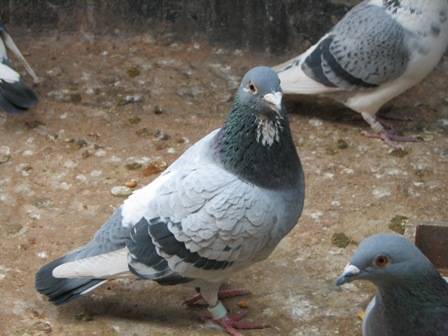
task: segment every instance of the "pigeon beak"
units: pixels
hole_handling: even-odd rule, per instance
[[[354,265],[348,264],[345,267],[343,272],[340,277],[336,280],[336,284],[337,286],[341,286],[352,281],[357,275],[361,273],[360,269]]]
[[[282,92],[271,92],[273,93],[269,93],[263,96],[263,99],[267,104],[270,108],[276,112],[280,112],[280,111],[282,107],[282,99],[283,95]]]

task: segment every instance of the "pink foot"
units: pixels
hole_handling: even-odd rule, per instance
[[[391,131],[383,131],[378,133],[374,132],[371,132],[363,131],[362,134],[367,137],[370,138],[375,138],[383,140],[386,144],[395,149],[402,149],[402,146],[397,143],[398,142],[416,142],[418,141],[416,137],[412,136],[400,136]]]
[[[218,293],[218,297],[220,300],[230,298],[243,296],[250,295],[250,291],[242,289],[221,288]],[[196,306],[205,307],[208,305],[205,303],[200,303],[199,301],[203,300],[202,296],[201,294],[197,294],[192,297],[184,301],[183,304],[188,306],[191,307]]]
[[[249,330],[269,328],[269,325],[261,323],[251,322],[247,321],[243,321],[243,318],[247,315],[247,311],[242,311],[242,312],[225,317],[221,319],[212,319],[211,317],[207,317],[204,319],[210,320],[214,323],[222,327],[226,333],[232,336],[241,336],[243,335],[237,331],[240,330]]]

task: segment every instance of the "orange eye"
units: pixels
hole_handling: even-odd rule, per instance
[[[382,255],[378,256],[377,256],[374,261],[375,266],[379,268],[385,268],[390,262],[389,257]]]
[[[255,85],[251,82],[249,84],[249,88],[252,93],[255,94],[257,93],[257,89]]]

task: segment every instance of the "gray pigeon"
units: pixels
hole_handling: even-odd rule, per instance
[[[131,275],[155,281],[163,285],[186,284],[198,289],[202,297],[208,305],[212,320],[232,335],[239,335],[236,329],[256,328],[261,326],[240,320],[242,316],[230,317],[219,299],[219,288],[232,274],[268,257],[283,237],[295,226],[302,211],[304,196],[304,175],[291,134],[287,115],[282,106],[282,95],[278,76],[270,67],[256,67],[246,74],[237,92],[233,107],[223,128],[213,131],[190,148],[153,182],[131,195],[101,228],[89,243],[42,267],[36,274],[36,288],[56,304],[65,303],[96,288],[110,279]]]
[[[0,23],[0,108],[1,108],[10,113],[15,113],[24,111],[34,106],[38,100],[34,92],[21,81],[20,74],[13,69],[8,58],[6,48],[7,47],[15,54],[18,59],[22,61],[26,69],[36,83],[39,81],[34,72],[25,59],[9,34],[1,22]]]
[[[410,242],[402,236],[393,234],[378,234],[365,239],[361,244],[342,274],[337,281],[338,286],[356,280],[366,280],[372,282],[378,289],[377,294],[368,306],[363,324],[363,336],[448,336],[448,284],[437,271],[428,259]]]
[[[400,137],[392,131],[387,131],[376,116],[379,109],[387,102],[422,81],[434,68],[440,60],[448,44],[448,0],[366,0],[351,9],[336,26],[303,54],[275,68],[279,74],[282,88],[285,94],[302,94],[307,95],[320,94],[329,96],[341,102],[351,109],[360,113],[374,131],[366,134],[371,137],[380,138],[393,147],[397,147],[396,141],[414,141],[415,137]]]

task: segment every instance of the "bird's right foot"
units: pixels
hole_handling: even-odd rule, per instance
[[[243,311],[236,314],[226,316],[222,318],[218,319],[214,319],[210,317],[207,317],[204,319],[209,320],[223,328],[226,333],[232,336],[243,336],[238,330],[250,330],[270,328],[268,324],[246,321],[242,319],[247,315],[247,311]]]

